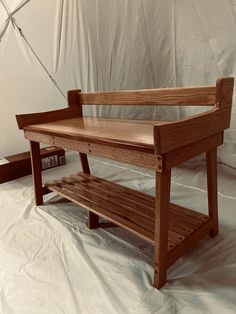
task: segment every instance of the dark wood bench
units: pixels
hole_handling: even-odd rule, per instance
[[[42,113],[16,115],[19,128],[24,130],[25,138],[30,141],[35,195],[35,201],[37,205],[43,204],[43,195],[51,191],[55,191],[72,201],[88,209],[88,225],[90,229],[99,227],[99,216],[104,217],[116,224],[129,230],[153,244],[155,249],[154,258],[154,287],[159,288],[165,284],[167,268],[171,265],[181,256],[188,251],[209,232],[214,238],[218,233],[217,190],[217,147],[223,143],[223,134],[230,124],[234,78],[224,78],[217,81],[216,86],[206,87],[159,89],[109,92],[82,93],[78,90],[68,92],[68,108]],[[171,168],[202,153],[206,153],[207,178],[208,186],[208,211],[205,215],[189,209],[170,203]],[[200,114],[175,121],[161,121],[95,118],[83,117],[82,108],[83,104],[90,105],[95,104],[102,105],[118,105],[213,106],[210,110]],[[87,158],[87,153],[155,170],[156,178],[156,196],[150,196],[91,175]],[[65,148],[79,152],[83,171],[73,175],[48,183],[42,184],[39,150],[39,142]]]

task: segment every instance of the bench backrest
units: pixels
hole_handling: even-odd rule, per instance
[[[90,105],[97,104],[104,105],[162,105],[201,106],[214,106],[211,110],[198,115],[171,122],[167,122],[160,125],[154,125],[154,143],[156,154],[164,153],[187,144],[193,141],[224,130],[229,127],[230,121],[234,80],[233,78],[224,78],[218,80],[216,86],[205,87],[179,88],[156,89],[109,92],[83,93],[79,90],[68,91],[68,108],[53,111],[19,115],[16,116],[19,128],[21,129],[27,125],[41,123],[82,116],[82,104]]]
[[[108,105],[162,105],[166,106],[171,105],[187,105],[196,106],[202,105],[206,106],[215,104],[216,88],[214,85],[209,87],[180,88],[149,89],[143,90],[128,90],[122,91],[104,92],[82,93],[78,93],[79,100],[82,104],[91,105],[93,104]]]

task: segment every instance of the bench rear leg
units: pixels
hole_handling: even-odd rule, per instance
[[[38,142],[30,141],[30,148],[31,160],[32,174],[34,187],[35,203],[37,206],[43,204],[43,192],[42,183],[41,164],[40,149],[40,145]]]
[[[88,211],[88,228],[91,229],[98,228],[99,226],[99,216],[96,214],[90,211]],[[87,155],[83,153],[79,153],[79,155],[83,172],[89,174],[90,174],[90,170],[88,160]]]

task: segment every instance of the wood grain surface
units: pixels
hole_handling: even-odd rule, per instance
[[[43,112],[27,114],[16,115],[17,122],[20,129],[23,129],[25,126],[40,123],[44,123],[57,120],[64,119],[72,118],[74,117],[81,116],[81,107],[73,106],[75,107],[62,109],[51,111]]]
[[[181,105],[194,106],[205,105],[203,106],[212,105],[215,103],[215,95],[216,89],[214,85],[210,87],[177,88],[150,89],[144,90],[133,90],[106,92],[84,93],[79,94],[81,104],[93,104],[134,105]]]
[[[209,111],[189,117],[173,122],[169,122],[154,126],[155,148],[155,152],[158,154],[162,154],[168,152],[210,136],[221,132],[225,129],[229,128],[230,124],[230,118],[231,114],[234,79],[232,78],[226,78],[218,81],[217,86],[216,104],[215,108]]]
[[[113,119],[92,118],[84,117],[79,117],[73,118],[25,126],[24,130],[32,132],[36,132],[42,134],[46,134],[65,137],[78,140],[82,139],[102,142],[125,143],[136,146],[144,146],[153,148],[154,144],[153,130],[153,126],[163,122],[144,120]]]
[[[154,245],[158,257],[158,249],[163,254],[162,241],[159,241],[160,236],[158,232],[155,220],[156,214],[155,215],[156,198],[154,197],[114,183],[88,174],[80,172],[76,174],[46,183],[45,187],[53,191],[89,210],[130,231]],[[165,230],[167,237],[165,244],[167,244],[167,254],[163,261],[160,269],[161,273],[155,276],[156,280],[155,286],[160,288],[165,283],[165,273],[167,268],[179,257],[188,251],[195,243],[206,235],[212,227],[212,221],[209,216],[188,209],[172,203],[164,204],[169,208],[168,220],[165,221],[166,225],[161,228],[168,228]],[[159,260],[163,259],[161,254]]]

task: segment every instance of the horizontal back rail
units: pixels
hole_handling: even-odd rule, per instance
[[[151,89],[143,90],[126,90],[122,91],[102,92],[82,93],[78,93],[79,103],[87,105],[97,104],[102,105],[158,105],[171,106],[175,105],[192,106],[211,106],[215,104],[216,88],[214,85],[209,87],[178,88]]]

